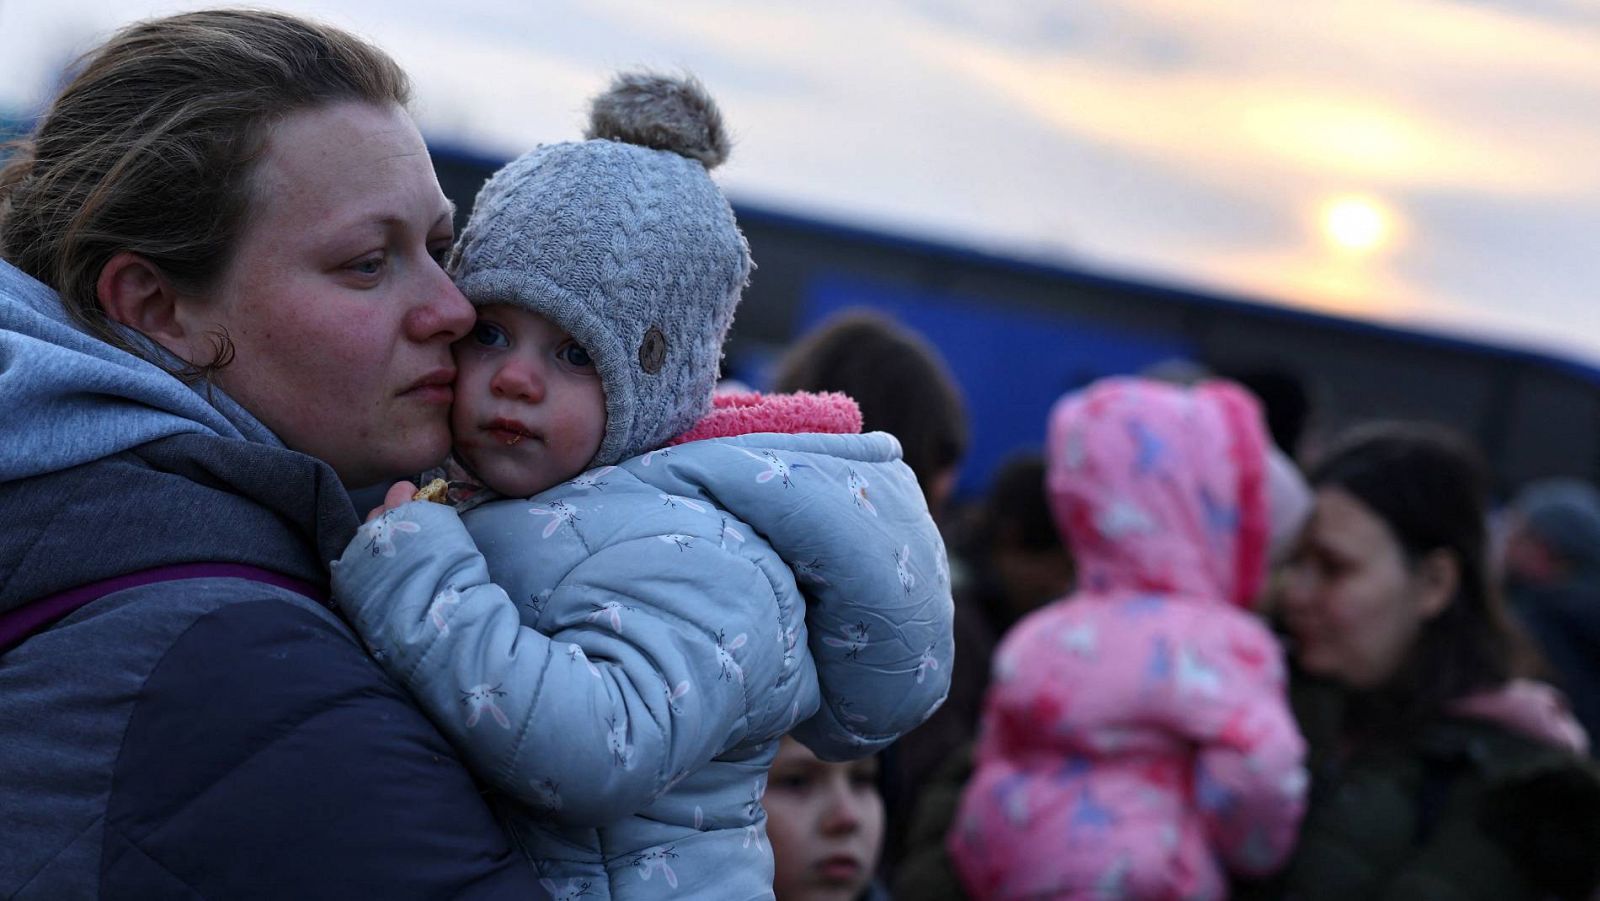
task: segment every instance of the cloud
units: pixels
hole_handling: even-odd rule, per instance
[[[1065,135],[1160,159],[1169,165],[1197,167],[1218,172],[1294,174],[1303,178],[1354,182],[1378,188],[1445,188],[1518,195],[1547,195],[1600,187],[1600,168],[1588,162],[1600,156],[1600,132],[1586,122],[1575,127],[1566,115],[1551,115],[1532,133],[1506,131],[1493,116],[1455,118],[1414,107],[1375,86],[1370,90],[1290,72],[1262,76],[1246,64],[1241,72],[1196,65],[1183,72],[1157,72],[1095,60],[1020,54],[925,30],[918,36],[922,51],[992,89],[997,100],[1064,131]]]
[[[1593,233],[1600,208],[1600,14],[1581,0],[1357,0],[1284,6],[1267,0],[1027,0],[985,5],[958,0],[905,0],[883,4],[820,0],[801,5],[695,0],[666,4],[613,0],[573,3],[461,1],[448,14],[413,0],[297,0],[272,4],[359,29],[395,54],[413,77],[428,136],[508,157],[540,142],[577,137],[587,101],[614,68],[638,64],[692,69],[712,86],[737,138],[734,154],[717,176],[736,198],[1014,253],[1379,316],[1452,317],[1506,334],[1592,333]],[[28,80],[12,67],[70,27],[75,41],[133,17],[214,3],[56,0],[48,7],[0,2],[0,91]],[[1328,195],[1369,192],[1392,204],[1411,225],[1405,246],[1354,268],[1330,259],[1308,217]]]

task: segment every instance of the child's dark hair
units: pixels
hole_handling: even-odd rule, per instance
[[[1025,551],[1049,551],[1065,548],[1048,502],[1045,487],[1047,464],[1043,454],[1037,451],[1022,451],[1009,456],[996,471],[987,496],[979,508],[978,539],[984,547],[991,548],[1003,542]]]
[[[841,391],[856,400],[861,409],[864,430],[889,432],[901,442],[905,461],[927,494],[937,475],[956,466],[966,453],[968,442],[966,415],[960,393],[941,356],[924,338],[877,313],[864,310],[847,310],[832,317],[799,342],[779,363],[774,391]]]

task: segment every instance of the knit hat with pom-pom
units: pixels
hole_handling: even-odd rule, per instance
[[[729,142],[714,102],[695,79],[623,73],[592,103],[587,141],[542,146],[504,166],[481,190],[455,253],[452,271],[460,290],[474,305],[509,304],[536,312],[568,332],[594,361],[605,395],[607,428],[592,465],[607,465],[660,447],[695,424],[709,410],[725,337],[753,263],[729,204],[707,171],[726,159]]]

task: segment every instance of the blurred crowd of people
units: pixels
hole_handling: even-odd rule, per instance
[[[1309,440],[1311,398],[1294,376],[1271,368],[1214,374],[1177,362],[1070,391],[1052,414],[1046,446],[1017,452],[992,474],[981,497],[953,498],[951,489],[967,443],[963,397],[934,347],[898,321],[855,310],[821,324],[779,363],[774,390],[841,390],[860,399],[866,428],[896,434],[947,536],[956,600],[956,656],[949,699],[935,716],[868,764],[827,764],[786,742],[766,800],[781,899],[1094,898],[1591,898],[1600,879],[1600,779],[1589,738],[1600,725],[1600,489],[1576,477],[1536,481],[1507,498],[1492,498],[1487,466],[1467,437],[1428,422],[1378,422]]]

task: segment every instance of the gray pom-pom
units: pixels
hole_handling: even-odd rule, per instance
[[[641,72],[618,74],[607,90],[592,101],[587,138],[615,140],[673,152],[700,162],[709,170],[727,159],[730,143],[716,104],[697,79],[690,76],[675,77]]]

